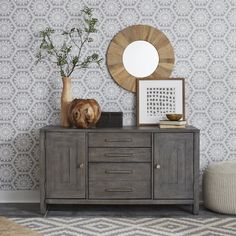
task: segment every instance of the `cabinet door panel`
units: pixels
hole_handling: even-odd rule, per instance
[[[85,134],[72,134],[48,133],[46,137],[46,177],[47,181],[46,192],[46,197],[51,198],[85,198]]]
[[[193,198],[193,135],[189,133],[156,133],[154,136],[154,199],[180,199]]]

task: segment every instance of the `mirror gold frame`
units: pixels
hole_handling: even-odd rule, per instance
[[[123,55],[124,51],[129,44],[135,41],[141,40],[146,41],[152,44],[156,49],[159,55],[159,63],[157,67],[153,73],[144,79],[149,79],[168,78],[171,74],[174,64],[174,51],[172,46],[168,38],[159,30],[151,26],[145,25],[134,25],[126,28],[116,34],[110,43],[107,52],[107,66],[110,73],[114,80],[122,87],[129,91],[136,92],[136,77],[135,77],[128,73],[124,66],[123,61]]]

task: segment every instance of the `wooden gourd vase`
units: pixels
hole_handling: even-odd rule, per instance
[[[69,105],[72,100],[71,87],[71,78],[67,77],[63,77],[62,79],[63,85],[61,97],[61,126],[64,127],[69,127],[71,126],[68,115],[68,111]]]
[[[68,116],[70,120],[70,123],[78,128],[90,128],[95,127],[96,124],[100,118],[101,114],[101,110],[100,106],[96,100],[94,99],[74,99],[70,104],[68,110]]]

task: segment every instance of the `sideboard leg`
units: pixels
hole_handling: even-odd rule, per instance
[[[199,213],[199,203],[197,203],[195,202],[192,207],[192,212],[194,215],[198,215]]]
[[[45,202],[43,200],[40,204],[40,210],[41,214],[45,215],[46,211],[47,211],[47,207]]]

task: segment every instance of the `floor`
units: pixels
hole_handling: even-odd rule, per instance
[[[202,206],[200,207],[200,211],[198,216],[191,215],[191,206],[171,206],[167,205],[151,206],[139,206],[121,205],[123,206],[115,205],[117,206],[109,205],[105,206],[97,205],[84,205],[80,206],[76,205],[50,205],[47,213],[47,217],[68,217],[79,216],[84,217],[89,216],[104,217],[205,217],[209,218],[230,217],[236,217],[236,216],[232,216],[214,213],[206,209]],[[42,217],[39,211],[39,204],[0,204],[0,215],[7,217]]]
[[[19,224],[36,232],[40,233],[44,236],[76,236],[80,235],[85,236],[201,236],[236,236],[236,216],[217,214],[205,209],[201,205],[199,215],[192,215],[190,206],[170,206],[166,205],[140,206],[129,206],[89,205],[50,205],[46,217],[41,215],[39,211],[39,204],[0,204],[0,216],[4,216]]]

